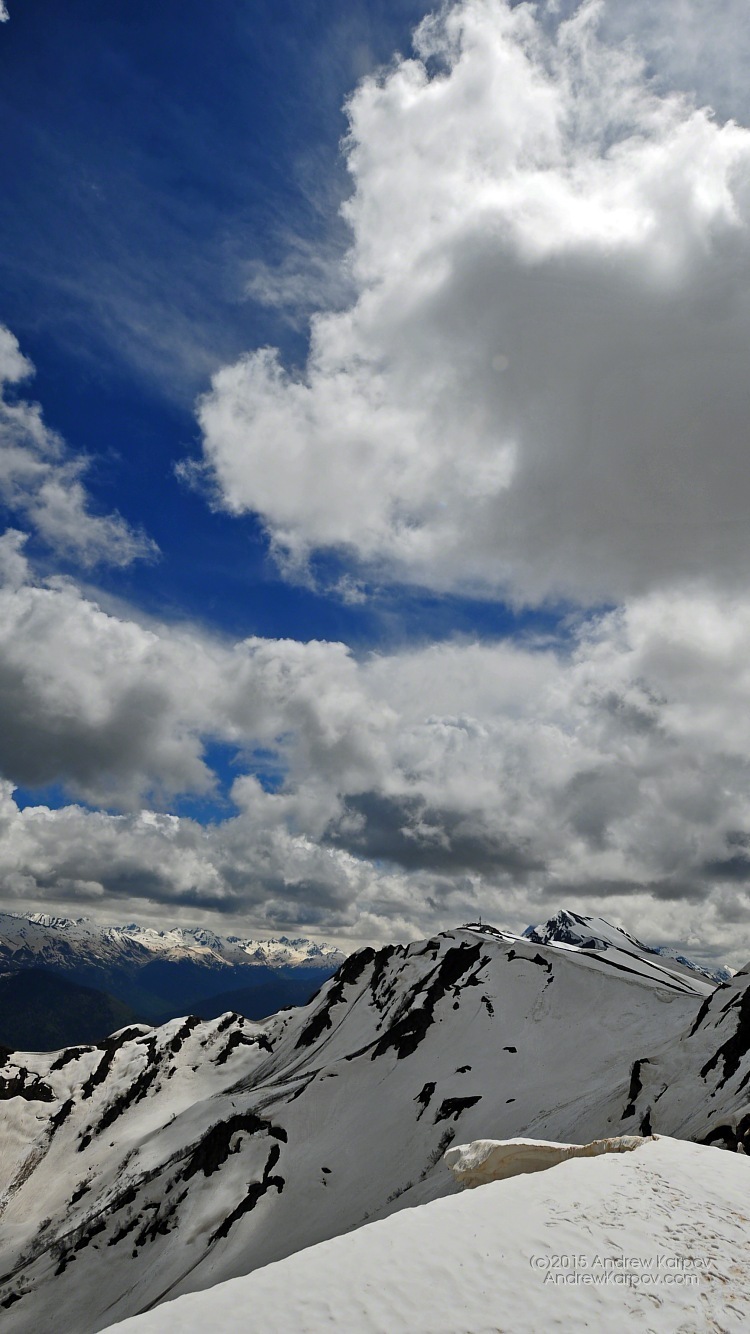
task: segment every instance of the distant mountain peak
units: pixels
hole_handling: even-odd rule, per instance
[[[621,927],[616,926],[601,917],[582,915],[569,910],[561,909],[544,923],[527,927],[523,933],[524,937],[538,944],[560,944],[588,950],[633,949],[643,954],[672,960],[682,968],[705,977],[716,984],[727,981],[734,973],[726,967],[712,968],[689,959],[672,947],[647,945]]]

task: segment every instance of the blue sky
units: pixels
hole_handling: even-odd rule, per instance
[[[495,0],[457,0],[431,19],[426,3],[250,3],[9,3],[0,31],[0,296],[5,594],[0,686],[7,738],[0,752],[7,821],[0,842],[3,901],[157,919],[218,915],[257,930],[294,927],[354,940],[405,934],[481,914],[513,926],[565,904],[615,916],[650,934],[720,950],[750,918],[744,855],[750,800],[741,734],[748,492],[745,467],[748,118],[743,93],[748,56],[735,3],[689,0],[676,41],[671,4],[656,17],[639,0],[523,9]]]
[[[233,521],[175,478],[175,464],[199,451],[193,404],[215,370],[247,349],[269,343],[279,346],[288,365],[304,360],[307,344],[306,310],[276,312],[244,293],[251,262],[281,263],[292,235],[334,257],[344,252],[349,234],[337,211],[348,185],[338,143],[347,129],[342,103],[359,76],[411,44],[411,29],[427,10],[423,4],[235,4],[217,7],[207,24],[204,4],[104,6],[73,1],[70,6],[34,5],[14,14],[0,45],[0,144],[11,184],[0,204],[3,317],[36,367],[34,390],[49,424],[93,461],[86,483],[97,506],[144,525],[162,552],[158,562],[100,575],[100,584],[156,614],[197,617],[229,633],[336,638],[358,645],[479,630],[501,634],[528,623],[549,624],[549,613],[535,617],[486,599],[439,597],[411,588],[380,588],[365,606],[350,606],[279,578],[254,515]]]

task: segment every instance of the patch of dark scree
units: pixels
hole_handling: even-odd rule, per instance
[[[403,1010],[375,1045],[371,1059],[375,1059],[393,1049],[400,1060],[412,1054],[417,1048],[434,1020],[435,1005],[476,965],[483,967],[490,959],[482,959],[480,965],[481,942],[471,945],[464,943],[449,948],[432,974],[425,988],[423,980],[410,992],[404,1003]],[[424,987],[422,1004],[411,1009],[413,1002]],[[471,978],[472,983],[476,984],[476,978]]]
[[[344,1000],[344,987],[355,983],[366,969],[376,959],[376,952],[370,946],[352,954],[336,972],[325,1000],[312,1016],[299,1035],[294,1048],[309,1047],[328,1029],[332,1027],[330,1012],[333,1007]]]
[[[173,1054],[177,1054],[190,1034],[202,1022],[197,1016],[188,1016],[183,1024],[177,1031],[168,1046],[168,1050]]]
[[[97,1124],[83,1136],[78,1146],[78,1151],[82,1152],[88,1145],[93,1137],[108,1128],[129,1108],[142,1100],[158,1076],[159,1068],[156,1050],[156,1035],[150,1035],[145,1044],[147,1056],[145,1066],[136,1078],[118,1095],[104,1112]]]
[[[707,995],[703,1000],[698,1011],[694,1022],[688,1034],[689,1037],[693,1036],[707,1016],[712,1001],[716,993],[714,992]]]
[[[227,1159],[232,1150],[230,1146],[233,1136],[239,1132],[251,1134],[266,1132],[272,1137],[283,1142],[287,1142],[287,1132],[281,1127],[277,1127],[250,1111],[245,1113],[238,1113],[224,1121],[215,1123],[194,1148],[189,1161],[181,1175],[181,1179],[188,1180],[201,1170],[206,1178],[217,1171]]]
[[[220,1053],[214,1058],[213,1063],[218,1066],[224,1065],[232,1052],[241,1046],[256,1046],[271,1053],[273,1049],[269,1041],[263,1034],[251,1037],[246,1035],[240,1030],[236,1030],[230,1037],[227,1043]]]
[[[31,1102],[50,1102],[55,1101],[55,1094],[51,1087],[42,1081],[38,1075],[30,1076],[29,1071],[23,1067],[19,1067],[15,1075],[11,1077],[0,1076],[0,1101],[8,1100],[15,1097],[19,1097]]]
[[[50,1119],[50,1124],[53,1135],[67,1119],[71,1112],[75,1104],[73,1098],[68,1098]]]
[[[508,953],[507,957],[508,961],[512,961],[516,959],[532,963],[541,966],[550,974],[552,970],[552,962],[539,954],[532,957],[524,954],[519,954],[512,948]]]
[[[131,1028],[123,1030],[118,1036],[106,1038],[102,1043],[97,1044],[98,1049],[103,1050],[103,1055],[100,1061],[81,1087],[81,1097],[84,1101],[90,1098],[95,1088],[104,1082],[109,1072],[116,1054],[128,1041],[136,1040],[142,1036],[140,1029]]]
[[[750,1114],[746,1114],[742,1119],[738,1121],[736,1127],[729,1125],[724,1125],[716,1127],[700,1142],[706,1145],[712,1145],[736,1152],[741,1149],[745,1154],[750,1154]]]
[[[622,1119],[626,1119],[635,1115],[636,1107],[636,1100],[642,1088],[641,1071],[643,1065],[651,1063],[647,1057],[634,1062],[631,1068],[630,1083],[628,1094],[628,1102],[622,1114]]]
[[[452,1118],[456,1120],[463,1111],[473,1106],[481,1100],[481,1095],[476,1095],[471,1097],[445,1099],[441,1104],[434,1118],[434,1123]]]
[[[737,1006],[738,1020],[735,1032],[717,1051],[701,1069],[700,1074],[704,1079],[709,1072],[717,1066],[719,1060],[723,1060],[723,1074],[717,1085],[717,1089],[721,1088],[738,1069],[742,1057],[746,1055],[750,1047],[750,985],[743,993]]]
[[[273,1169],[279,1159],[280,1151],[278,1144],[272,1146],[261,1181],[250,1183],[246,1196],[234,1210],[226,1217],[222,1223],[209,1238],[209,1245],[227,1236],[234,1224],[243,1216],[254,1209],[259,1201],[270,1189],[274,1188],[281,1194],[285,1185],[285,1179],[279,1175],[271,1175]]]
[[[70,1063],[78,1059],[82,1056],[95,1049],[92,1045],[87,1046],[67,1047],[61,1052],[50,1068],[50,1073],[56,1072],[62,1069]]]
[[[414,1101],[420,1103],[421,1109],[417,1116],[417,1121],[421,1118],[424,1112],[427,1108],[434,1093],[436,1085],[435,1082],[426,1082],[420,1092],[415,1096]]]

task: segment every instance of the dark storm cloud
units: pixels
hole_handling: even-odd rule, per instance
[[[368,859],[393,862],[407,870],[429,870],[438,873],[469,871],[492,876],[511,875],[522,882],[532,873],[545,870],[545,862],[527,846],[515,844],[501,833],[486,828],[478,815],[432,806],[419,797],[395,797],[369,792],[350,796],[347,800],[343,824],[348,833],[330,829],[327,836],[330,841]]]

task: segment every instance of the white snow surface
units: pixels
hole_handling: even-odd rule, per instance
[[[750,1159],[667,1138],[655,1138],[634,1152],[574,1158],[533,1176],[521,1175],[410,1210],[308,1249],[250,1275],[177,1300],[115,1326],[118,1334],[225,1334],[247,1328],[273,1334],[323,1334],[333,1330],[356,1334],[537,1334],[541,1331],[618,1331],[657,1334],[745,1331],[750,1327]]]

